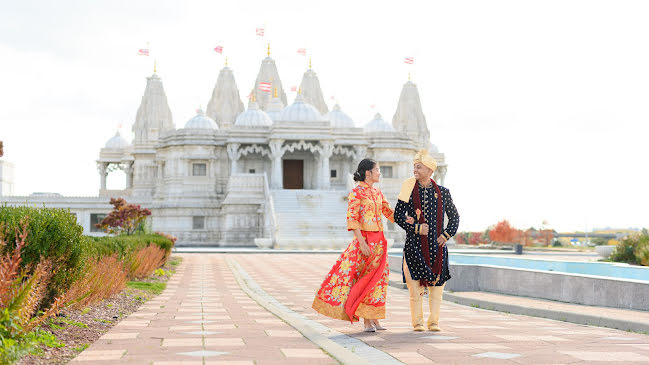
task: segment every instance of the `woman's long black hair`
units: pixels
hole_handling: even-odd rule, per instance
[[[366,171],[370,171],[375,167],[377,163],[376,161],[372,159],[366,158],[361,161],[358,166],[356,172],[354,172],[354,181],[365,181],[366,175]]]

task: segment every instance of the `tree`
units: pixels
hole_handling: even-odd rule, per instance
[[[468,244],[473,245],[479,245],[479,244],[484,242],[482,237],[482,233],[480,232],[472,232],[468,240]]]
[[[546,246],[549,246],[552,242],[554,238],[554,231],[550,229],[545,229],[541,231],[541,238]]]
[[[110,203],[114,208],[96,227],[101,228],[106,232],[112,234],[123,234],[132,235],[136,230],[151,214],[151,210],[141,208],[140,205],[133,204],[129,204],[122,198],[111,198]]]
[[[517,229],[511,226],[507,220],[503,220],[498,223],[494,228],[489,231],[489,237],[492,241],[496,242],[505,243],[513,243],[517,241],[521,236],[521,232]]]
[[[455,240],[458,245],[463,245],[467,244],[467,240],[466,237],[468,234],[468,232],[463,232],[455,235]]]

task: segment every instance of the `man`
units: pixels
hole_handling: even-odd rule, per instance
[[[451,197],[449,190],[436,184],[431,177],[437,166],[436,161],[424,149],[415,154],[414,163],[414,176],[406,180],[402,185],[394,215],[395,222],[407,232],[403,255],[403,279],[409,289],[412,324],[415,331],[425,331],[423,316],[422,300],[425,288],[428,287],[430,316],[427,322],[428,329],[432,331],[440,331],[439,318],[443,289],[446,282],[451,278],[448,267],[448,251],[445,242],[457,233],[459,222],[459,215]],[[444,230],[443,226],[445,212],[448,218],[448,225]],[[415,217],[415,223],[407,223],[408,217]]]

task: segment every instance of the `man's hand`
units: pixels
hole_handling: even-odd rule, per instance
[[[427,223],[424,223],[420,225],[420,230],[419,228],[420,235],[428,235],[429,229],[429,227]]]
[[[447,240],[445,236],[444,235],[440,235],[437,240],[437,244],[438,243],[440,247],[444,247],[446,243]]]

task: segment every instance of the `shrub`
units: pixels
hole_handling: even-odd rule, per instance
[[[615,250],[611,256],[611,260],[618,262],[623,262],[631,264],[635,264],[649,266],[649,236],[645,235],[636,235],[624,239],[617,245]]]
[[[98,259],[92,259],[86,266],[84,273],[71,287],[66,294],[67,304],[74,308],[80,308],[107,298],[119,292],[125,287],[127,280],[127,272],[122,261],[118,259],[118,255],[114,254],[109,256],[105,256]]]
[[[43,331],[32,331],[46,319],[56,314],[64,301],[63,297],[56,298],[48,309],[44,312],[37,311],[46,294],[47,288],[53,275],[52,262],[46,259],[38,263],[32,271],[31,275],[27,274],[28,270],[20,268],[22,260],[22,251],[29,246],[26,239],[28,235],[28,218],[21,222],[22,229],[15,232],[17,238],[13,249],[8,248],[4,240],[0,236],[0,247],[4,252],[0,257],[0,344],[0,363],[5,364],[14,362],[22,356],[36,348],[39,339],[43,337]]]
[[[68,210],[51,208],[11,207],[5,205],[0,207],[0,222],[4,223],[0,233],[8,244],[4,248],[0,248],[0,255],[15,249],[23,218],[29,217],[26,231],[29,238],[29,244],[21,250],[21,268],[26,269],[29,275],[43,257],[49,259],[55,269],[48,287],[43,305],[47,306],[58,296],[66,290],[75,279],[81,265],[84,246],[83,228],[77,224],[76,219]]]
[[[138,278],[138,279],[150,276],[155,270],[165,264],[169,252],[155,245],[150,245],[144,248],[143,248],[131,255],[127,262],[128,276],[130,279],[134,278]]]

